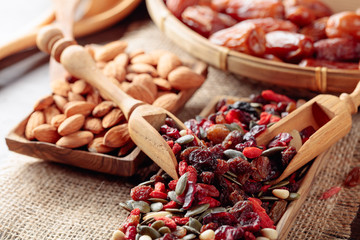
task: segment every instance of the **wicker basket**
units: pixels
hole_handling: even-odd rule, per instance
[[[256,57],[230,50],[227,48],[215,45],[189,28],[174,16],[166,7],[163,0],[146,0],[148,10],[151,17],[154,22],[166,36],[194,56],[220,69],[265,82],[291,87],[301,88],[321,92],[351,92],[355,87],[360,78],[360,70],[327,69],[326,67],[301,67],[295,64],[277,62]],[[322,0],[326,3],[336,12],[347,10],[355,10],[359,5],[358,0],[345,0],[341,1],[335,0]]]

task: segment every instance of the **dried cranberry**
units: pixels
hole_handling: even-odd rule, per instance
[[[195,150],[199,148],[200,147],[189,147],[185,149],[181,152],[180,157],[180,158],[182,161],[186,161],[187,162],[189,158],[190,153]],[[179,168],[179,172],[180,174],[180,170]]]
[[[198,148],[200,149],[196,149],[190,153],[188,159],[188,163],[194,166],[197,170],[202,171],[213,171],[215,170],[217,165],[217,161],[212,152],[206,149],[204,149]]]
[[[166,233],[163,237],[159,238],[159,240],[174,240],[175,239],[170,233]]]
[[[246,201],[238,201],[231,209],[230,207],[229,213],[230,213],[235,216],[239,221],[241,216],[244,213],[252,212],[253,210],[253,206],[250,202]]]
[[[215,231],[215,239],[218,240],[232,240],[241,239],[242,235],[243,237],[244,231],[240,228],[238,228],[230,226],[225,225],[220,227]]]
[[[215,230],[220,226],[216,223],[210,222],[212,223],[205,224],[201,227],[200,232],[201,233],[209,229],[216,231]]]
[[[171,127],[167,125],[162,125],[160,128],[160,133],[163,134],[164,134],[174,139],[177,139],[181,137],[181,136],[178,129],[176,128]]]
[[[191,119],[189,120],[185,122],[184,121],[185,126],[193,132],[197,137],[201,137],[200,133],[200,129],[198,124],[196,120],[195,119]]]
[[[265,126],[267,125],[257,125],[253,127],[252,127],[249,132],[246,133],[243,138],[247,141],[247,140],[251,140],[255,138],[265,131],[267,127]]]
[[[246,112],[238,109],[232,109],[228,111],[225,117],[227,123],[232,123],[238,121],[245,124],[249,124],[249,123],[252,119],[252,118],[249,113]]]
[[[203,183],[207,184],[211,184],[212,183],[214,178],[214,174],[213,172],[205,171],[204,173],[203,171],[200,175],[200,177]]]
[[[280,133],[268,144],[268,148],[270,148],[278,146],[287,146],[288,143],[292,140],[292,136],[288,133]]]
[[[241,132],[237,130],[233,130],[235,131],[231,131],[226,137],[222,143],[223,150],[224,149],[231,149],[235,148],[235,146],[243,141],[243,136],[242,132]]]
[[[320,200],[328,199],[328,198],[332,197],[332,196],[337,194],[341,189],[341,187],[337,186],[335,186],[331,188],[325,192],[324,192],[320,198]]]
[[[262,184],[260,182],[250,181],[249,180],[243,185],[243,189],[246,193],[250,194],[254,194],[260,192],[261,186],[262,188]]]
[[[195,183],[193,182],[188,181],[187,193],[186,191],[183,207],[185,209],[189,209],[191,207],[194,200],[196,191],[195,188]]]
[[[195,182],[193,183],[197,182],[197,173],[196,169],[192,166],[188,166],[186,170],[186,171],[188,174],[188,181]]]
[[[254,212],[247,212],[243,214],[242,214],[239,220],[239,222],[245,232],[246,231],[257,232],[260,228],[260,218],[258,214]]]
[[[242,192],[241,194],[240,191],[236,190],[234,190],[229,196],[229,200],[230,200],[232,204],[236,204],[237,202],[242,201],[245,199],[245,193]]]
[[[350,171],[345,180],[344,185],[348,187],[354,187],[360,184],[360,167],[355,167]]]
[[[300,135],[302,139],[303,144],[305,142],[306,142],[309,137],[314,133],[315,133],[316,130],[311,126],[304,128],[301,132],[300,130]]]
[[[132,187],[130,195],[134,201],[138,201],[142,200],[144,201],[150,198],[150,193],[154,190],[149,186],[137,186],[133,188]]]
[[[215,199],[211,197],[205,197],[201,199],[202,200],[198,202],[199,205],[208,204],[209,204],[209,208],[213,208],[217,207],[221,205],[221,203]]]
[[[253,171],[253,169],[249,161],[243,159],[240,157],[235,157],[237,158],[230,159],[228,160],[229,166],[230,171],[238,175],[243,175],[241,174],[249,173]]]
[[[287,148],[281,152],[281,160],[283,167],[286,167],[294,156],[295,156],[297,152],[295,147],[291,146]]]
[[[256,239],[255,235],[251,232],[247,231],[245,231],[244,236],[243,236],[245,240],[256,240]]]
[[[231,214],[227,212],[214,212],[206,215],[203,219],[203,223],[206,224],[212,222],[217,223],[221,225],[229,225],[233,226],[237,224],[237,219]]]
[[[235,147],[235,149],[242,152],[246,147],[256,147],[257,145],[256,146],[256,141],[254,139],[250,139],[250,140],[245,141],[247,142],[237,144]]]
[[[223,159],[224,157],[224,150],[221,144],[217,144],[217,145],[210,147],[209,146],[207,150],[211,152],[216,159]]]
[[[220,100],[216,103],[215,107],[215,111],[218,112],[219,111],[221,107],[225,106],[227,102],[227,101],[225,98]]]
[[[214,173],[217,174],[221,175],[227,172],[228,170],[229,172],[229,165],[225,160],[217,159],[217,163],[218,161],[216,169]]]

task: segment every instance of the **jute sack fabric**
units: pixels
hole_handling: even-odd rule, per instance
[[[128,213],[120,207],[119,203],[128,199],[131,187],[151,172],[156,171],[157,167],[147,161],[135,177],[125,178],[98,173],[63,165],[12,154],[0,170],[0,239],[20,239],[24,240],[37,239],[109,239],[113,230],[117,229]],[[354,123],[351,133],[344,138],[331,148],[328,163],[318,175],[289,235],[287,239],[360,239],[352,233],[351,228],[356,229],[356,222],[352,223],[358,211],[360,202],[360,195],[359,186],[351,189],[342,189],[340,193],[328,200],[318,200],[323,192],[333,186],[341,185],[346,175],[354,166],[359,165],[360,153],[360,115],[353,117]],[[313,96],[311,92],[283,89],[236,77],[209,67],[209,78],[186,105],[179,115],[182,120],[193,117],[201,111],[213,96],[218,95],[248,96],[252,93],[258,93],[265,88],[269,88],[295,96]],[[122,38],[129,41],[129,51],[141,48],[147,51],[158,48],[171,50],[182,57],[189,56],[171,42],[151,23],[147,22],[139,23],[130,27]]]

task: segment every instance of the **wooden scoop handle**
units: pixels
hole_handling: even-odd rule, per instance
[[[356,113],[359,105],[360,105],[360,80],[359,82],[354,90],[351,94],[343,93],[340,95],[340,99],[343,101],[345,101],[347,108],[348,106],[348,111],[352,114]]]
[[[74,43],[66,41],[62,44],[57,44],[62,42],[61,37],[59,40],[59,34],[62,31],[47,27],[41,30],[37,38],[38,48],[45,51],[50,49],[52,53],[57,52],[60,56],[54,56],[55,59],[60,59],[61,63],[69,73],[78,78],[84,79],[91,85],[98,89],[102,94],[116,103],[123,112],[126,118],[129,119],[131,112],[138,106],[146,103],[135,99],[131,97],[124,92],[103,74],[97,67],[95,62],[89,53],[82,47],[78,45],[70,45]],[[59,48],[58,52],[53,48]],[[53,41],[55,37],[56,41]]]

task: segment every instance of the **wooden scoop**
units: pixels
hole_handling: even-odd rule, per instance
[[[338,97],[331,95],[322,94],[315,97],[272,126],[257,138],[258,145],[265,145],[278,134],[282,132],[290,132],[295,129],[300,131],[309,126],[313,126],[316,131],[302,146],[281,175],[270,184],[275,184],[287,177],[323,152],[343,137],[350,131],[352,124],[351,114],[357,113],[357,108],[360,104],[360,81],[354,90],[351,94],[343,93]]]
[[[77,45],[67,46],[63,49],[59,43],[59,51],[52,49],[51,53],[61,53],[60,61],[67,71],[74,76],[85,80],[94,87],[98,89],[101,94],[115,102],[123,112],[128,121],[129,133],[131,138],[136,145],[174,179],[178,179],[177,170],[177,161],[171,149],[158,131],[160,127],[164,122],[166,117],[172,118],[180,129],[186,129],[185,125],[171,113],[161,108],[146,104],[129,96],[125,93],[102,73],[97,67],[94,61],[88,52],[82,47]],[[39,32],[37,39],[40,49],[46,49],[53,40],[63,36],[60,30],[45,28]],[[55,47],[61,39],[56,42]]]

